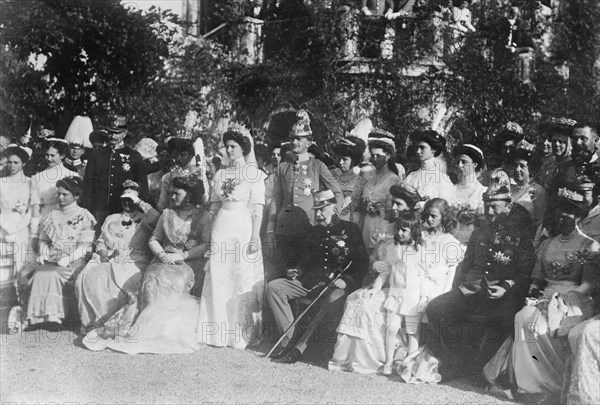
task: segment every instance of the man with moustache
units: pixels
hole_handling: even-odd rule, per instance
[[[458,287],[433,299],[428,305],[426,311],[430,327],[436,330],[432,337],[428,334],[427,344],[441,362],[440,374],[444,380],[451,379],[456,373],[470,370],[478,378],[482,378],[482,369],[512,331],[514,315],[522,307],[529,283],[535,257],[529,230],[523,223],[518,205],[512,203],[510,191],[505,185],[493,185],[483,195],[484,207],[487,223],[473,232],[469,240],[462,264],[462,275],[457,275]],[[485,317],[484,325],[478,325],[481,334],[481,327],[491,330],[494,339],[483,338],[483,342],[472,360],[466,357],[470,353],[460,353],[460,343],[467,337],[473,338],[475,331],[468,332],[466,328],[460,329],[471,314]],[[463,331],[463,335],[456,335],[457,331]]]
[[[297,121],[293,126],[289,134],[290,144],[294,162],[282,160],[276,169],[273,185],[273,202],[270,209],[267,230],[267,242],[272,246],[276,246],[275,259],[275,265],[279,271],[292,267],[296,264],[302,255],[302,246],[306,235],[315,221],[312,213],[313,203],[313,193],[325,188],[333,192],[339,209],[343,206],[344,198],[338,183],[324,163],[317,159],[311,158],[308,153],[308,148],[312,142],[312,133],[308,113],[304,110],[299,110],[296,115]]]
[[[330,289],[318,301],[320,307],[304,332],[292,346],[291,341],[294,336],[294,327],[287,333],[280,349],[271,356],[274,361],[289,364],[297,362],[305,351],[308,341],[315,331],[321,319],[329,312],[340,315],[347,294],[359,287],[365,270],[369,267],[369,259],[357,224],[339,219],[337,200],[331,189],[315,193],[313,205],[315,225],[309,229],[304,242],[304,254],[296,267],[286,269],[286,277],[271,281],[267,286],[267,298],[275,318],[278,329],[282,333],[293,323],[294,317],[289,300],[304,297],[314,299],[331,280],[330,276],[350,265],[340,278],[334,281]]]
[[[597,130],[590,125],[583,123],[579,123],[574,126],[571,136],[571,141],[573,149],[573,161],[577,162],[581,165],[578,171],[578,175],[586,175],[595,181],[600,181],[600,160],[598,155],[599,151],[599,138]]]
[[[141,155],[135,150],[124,144],[124,139],[127,135],[127,117],[117,115],[112,118],[107,129],[108,135],[108,147],[93,150],[85,170],[83,193],[79,203],[83,207],[87,209],[93,214],[97,221],[99,230],[107,216],[121,211],[121,196],[123,192],[123,185],[126,180],[132,180],[139,185],[140,196],[148,196],[148,189],[146,169]]]

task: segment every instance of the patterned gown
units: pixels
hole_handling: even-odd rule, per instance
[[[593,300],[589,297],[574,290],[584,282],[589,282],[595,288],[598,284],[598,255],[600,251],[600,245],[576,229],[567,239],[561,235],[544,241],[538,250],[536,263],[532,275],[533,279],[544,280],[548,283],[538,304],[534,306],[526,305],[515,315],[515,341],[507,340],[486,366],[484,372],[489,381],[509,393],[508,387],[500,385],[501,377],[507,373],[514,382],[513,390],[520,393],[534,394],[545,393],[559,394],[562,388],[568,354],[568,343],[564,337],[572,325],[591,316]],[[552,315],[557,313],[553,308],[556,304],[554,293],[559,293],[567,305],[565,317],[561,320],[555,333],[552,329]]]
[[[0,282],[12,282],[14,278],[25,262],[35,260],[35,253],[30,247],[29,227],[32,214],[32,206],[40,203],[37,190],[32,181],[22,171],[14,175],[3,177],[0,180],[2,191],[0,195],[0,250],[2,254],[2,262],[0,278]]]
[[[156,256],[145,271],[139,297],[131,297],[131,301],[108,320],[103,327],[89,332],[83,342],[85,346],[92,350],[101,350],[106,348],[130,354],[145,353],[189,353],[197,350],[196,332],[199,304],[198,299],[190,294],[195,282],[195,270],[203,269],[202,244],[209,242],[210,226],[210,217],[204,209],[187,206],[182,208],[164,210],[150,239],[158,241],[166,252],[186,251],[189,258],[183,262],[172,264],[163,264]]]
[[[96,260],[90,261],[77,278],[75,286],[80,316],[82,325],[89,328],[101,325],[126,303],[130,295],[136,295],[140,287],[142,279],[142,273],[148,266],[151,255],[148,248],[148,240],[156,224],[160,214],[148,204],[144,203],[148,213],[137,212],[131,215],[123,213],[110,215],[103,224],[101,234],[96,244],[96,250],[101,246],[105,248],[109,256],[109,262],[101,263]]]
[[[33,273],[27,309],[27,318],[30,324],[46,322],[62,322],[66,315],[63,294],[63,288],[67,282],[74,279],[79,271],[85,266],[84,258],[73,260],[65,267],[59,266],[56,261],[66,256],[71,257],[78,247],[92,244],[94,237],[94,226],[96,222],[92,215],[85,209],[75,203],[58,210],[54,210],[41,219],[39,237],[40,244],[47,244],[49,251],[49,258],[46,263],[38,266]]]
[[[368,252],[374,248],[374,243],[372,239],[373,234],[385,220],[385,213],[390,208],[391,196],[389,191],[392,186],[400,183],[400,178],[394,173],[388,169],[384,169],[387,171],[379,176],[374,176],[367,181],[363,187],[360,205],[360,211],[364,219],[362,226],[362,230],[363,240]]]

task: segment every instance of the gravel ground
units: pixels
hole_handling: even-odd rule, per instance
[[[205,347],[193,354],[179,355],[126,355],[109,351],[91,352],[81,347],[75,334],[66,331],[54,333],[43,330],[14,335],[1,335],[0,354],[0,403],[106,403],[110,404],[175,403],[308,403],[312,404],[329,403],[419,403],[490,404],[507,403],[460,379],[441,385],[411,385],[400,382],[398,378],[327,371],[323,363],[314,362],[319,348],[307,351],[304,361],[293,365],[279,365],[261,358],[268,348],[266,345],[246,351]]]

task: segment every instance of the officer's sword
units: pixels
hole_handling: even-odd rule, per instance
[[[275,344],[271,349],[265,356],[265,358],[269,358],[273,352],[279,345],[287,335],[290,330],[295,327],[302,318],[311,308],[324,294],[333,284],[337,280],[342,276],[352,263],[351,260],[346,267],[340,270],[334,278],[327,285],[319,294],[306,308],[292,323],[286,330]],[[329,276],[331,276],[336,273],[333,273]]]

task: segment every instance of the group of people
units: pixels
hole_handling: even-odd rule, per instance
[[[328,369],[367,373],[398,374],[407,383],[435,383],[467,371],[505,395],[562,393],[569,403],[591,403],[598,398],[599,353],[588,343],[599,339],[597,294],[600,286],[600,207],[598,200],[600,169],[598,132],[591,126],[566,119],[550,119],[541,124],[537,134],[525,134],[517,123],[509,123],[495,136],[500,154],[496,163],[474,144],[459,144],[449,154],[445,138],[432,129],[414,133],[405,166],[397,162],[396,136],[386,130],[370,127],[367,137],[349,135],[335,141],[331,156],[315,147],[309,113],[300,109],[284,144],[271,144],[269,165],[246,127],[233,123],[222,136],[222,156],[210,162],[187,137],[170,139],[164,146],[146,138],[133,148],[126,145],[127,119],[117,115],[103,131],[93,131],[89,138],[94,147],[80,167],[67,168],[66,160],[79,145],[46,135],[40,142],[47,165],[30,164],[37,153],[22,145],[9,145],[4,151],[1,205],[2,245],[10,246],[21,302],[12,313],[17,328],[55,327],[69,319],[81,322],[84,346],[92,350],[110,349],[128,353],[191,353],[204,345],[243,349],[265,341],[270,316],[281,339],[268,356],[277,363],[294,363],[301,359],[314,332],[324,320],[337,324],[337,339]],[[297,306],[307,299],[318,299],[307,326],[296,328]],[[40,170],[27,177],[23,168],[29,166]]]

